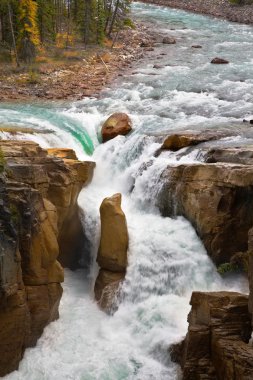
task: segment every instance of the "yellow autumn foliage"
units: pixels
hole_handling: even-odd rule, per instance
[[[19,9],[19,23],[20,27],[19,32],[20,40],[27,38],[32,42],[34,46],[38,46],[40,43],[39,32],[37,22],[37,7],[38,7],[36,2],[32,0],[20,0]]]
[[[73,45],[75,41],[75,37],[71,34],[65,33],[58,33],[56,36],[56,46],[59,48],[65,48],[66,46],[66,45],[70,46],[74,46]]]

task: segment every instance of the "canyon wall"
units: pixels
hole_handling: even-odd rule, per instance
[[[247,380],[252,379],[253,373],[253,348],[248,343],[251,336],[251,328],[250,317],[248,311],[248,296],[232,292],[215,292],[209,293],[193,292],[191,300],[192,309],[188,318],[189,326],[188,333],[182,344],[171,348],[172,354],[172,359],[180,362],[183,370],[183,380]]]
[[[61,264],[72,267],[77,265],[83,238],[80,227],[80,222],[77,203],[77,198],[82,187],[89,182],[92,176],[94,166],[93,162],[79,162],[72,150],[52,150],[48,152],[32,142],[22,141],[0,141],[0,290],[0,377],[18,368],[19,362],[22,358],[25,348],[34,345],[48,323],[58,318],[58,308],[62,293],[61,282],[65,279]]]
[[[246,270],[249,279],[250,291],[249,297],[240,293],[226,292],[209,293],[193,292],[191,300],[192,308],[188,318],[189,326],[187,336],[183,342],[171,348],[171,358],[181,364],[184,380],[248,380],[253,378],[253,349],[249,342],[252,330],[253,300],[253,167],[253,146],[249,144],[242,147],[226,147],[221,144],[217,147],[213,141],[221,136],[208,132],[200,132],[184,131],[183,133],[167,137],[157,154],[161,154],[165,150],[179,151],[184,147],[184,154],[197,148],[203,162],[195,162],[178,165],[168,165],[161,175],[161,180],[164,185],[159,196],[158,205],[164,216],[170,216],[183,215],[192,223],[205,246],[208,254],[216,265],[226,264],[229,270]]]

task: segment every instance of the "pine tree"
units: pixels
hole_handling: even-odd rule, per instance
[[[56,15],[54,0],[37,0],[38,8],[38,13],[37,11],[38,19],[38,25],[40,36],[41,43],[53,41],[55,41],[56,36],[55,25],[55,13]]]
[[[40,43],[38,26],[37,21],[37,3],[32,0],[20,0],[19,9],[19,45],[18,43],[19,51],[19,57],[27,63],[31,63],[31,61],[35,58],[36,54],[36,48]]]
[[[105,34],[105,13],[104,4],[103,0],[97,0],[97,42],[98,44],[102,44],[104,40]]]

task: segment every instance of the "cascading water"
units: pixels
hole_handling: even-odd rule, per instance
[[[117,312],[109,317],[99,310],[93,300],[91,286],[95,264],[88,282],[83,271],[72,273],[67,271],[63,298],[60,309],[61,318],[47,327],[36,347],[27,351],[18,371],[5,377],[9,380],[159,380],[180,378],[180,372],[177,366],[170,361],[168,350],[169,345],[180,340],[186,334],[188,305],[192,290],[245,289],[243,279],[221,279],[207,255],[203,246],[189,222],[180,217],[174,219],[161,217],[156,204],[162,185],[161,174],[168,165],[194,161],[201,157],[196,150],[162,154],[157,158],[155,154],[161,143],[161,136],[172,130],[187,128],[201,129],[222,127],[233,129],[238,136],[223,139],[222,144],[230,145],[248,143],[252,138],[250,130],[242,136],[239,120],[252,117],[253,103],[253,28],[180,11],[136,3],[133,7],[134,14],[147,22],[160,33],[173,35],[178,39],[175,46],[158,46],[153,52],[111,89],[104,92],[100,99],[86,99],[68,106],[49,106],[5,105],[0,107],[0,123],[32,128],[33,134],[2,134],[8,138],[32,139],[44,146],[66,146],[75,149],[79,157],[96,161],[97,165],[92,183],[82,191],[78,202],[84,211],[85,231],[95,258],[99,239],[99,206],[105,197],[121,192],[123,196],[122,208],[126,214],[130,238],[128,270],[122,292],[122,301]],[[116,111],[128,112],[133,120],[134,132],[127,137],[119,137],[105,144],[99,144],[99,127],[106,116]],[[218,54],[233,62],[225,67],[212,66],[208,63]],[[204,47],[196,51],[190,47],[196,42]],[[152,68],[157,61],[163,67],[159,70]]]

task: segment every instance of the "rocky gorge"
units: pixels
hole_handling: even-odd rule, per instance
[[[18,370],[7,376],[8,380],[92,379],[128,380],[175,379],[208,380],[223,379],[250,380],[253,374],[251,345],[253,296],[252,243],[253,131],[250,123],[242,120],[252,120],[252,55],[250,47],[252,43],[252,28],[244,27],[194,14],[148,5],[134,4],[135,12],[160,32],[160,38],[141,63],[128,72],[112,87],[96,98],[85,99],[70,105],[4,105],[0,107],[0,122],[8,126],[1,133],[2,216],[3,245],[8,253],[3,260],[3,317],[3,364],[4,374],[15,368],[25,353]],[[216,56],[228,57],[226,65],[211,65],[211,59]],[[66,270],[63,297],[60,283],[63,279],[62,266],[76,270]],[[61,317],[42,331],[47,323],[58,318],[58,306]],[[34,346],[40,335],[38,344],[24,353],[25,347]],[[89,270],[79,269],[80,260]],[[16,126],[20,129],[13,134],[8,131]],[[18,326],[12,320],[21,321]]]

